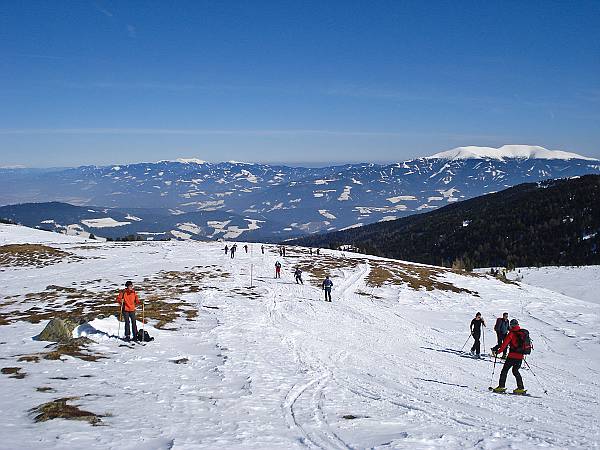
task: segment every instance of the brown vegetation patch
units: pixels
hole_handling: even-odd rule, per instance
[[[0,267],[28,267],[32,266],[39,267],[43,267],[58,263],[69,258],[69,260],[80,260],[84,258],[55,248],[39,244],[9,244],[0,246]]]
[[[68,341],[50,345],[46,347],[51,349],[49,352],[40,354],[45,360],[56,360],[61,359],[62,356],[69,356],[87,361],[96,361],[100,359],[105,359],[106,357],[96,353],[90,352],[87,347],[95,341],[85,337],[80,337],[78,338],[74,338]]]
[[[19,321],[25,321],[36,323],[54,318],[69,319],[82,323],[97,317],[105,317],[118,314],[118,305],[115,301],[120,289],[107,289],[96,291],[82,287],[101,280],[93,280],[92,282],[84,281],[77,287],[71,286],[48,285],[43,292],[30,293],[17,297],[21,300],[10,298],[11,311],[7,308],[0,313],[0,326]],[[160,272],[135,284],[140,299],[145,303],[143,314],[146,320],[156,321],[155,328],[176,330],[167,326],[182,316],[188,321],[194,321],[198,313],[196,307],[182,300],[183,295],[201,291],[204,278],[228,278],[230,274],[217,268],[198,266],[183,272],[171,271]],[[138,307],[137,318],[142,319],[142,309]]]
[[[326,276],[332,276],[332,272],[337,269],[354,269],[367,261],[362,258],[345,258],[333,257],[325,255],[319,255],[321,256],[316,256],[312,259],[304,259],[293,265],[293,268],[299,267],[304,273],[308,273],[310,276],[310,283],[315,286],[320,287]]]
[[[67,341],[48,345],[45,348],[49,351],[26,355],[22,355],[17,361],[39,362],[40,358],[47,360],[59,360],[64,356],[68,356],[92,362],[100,359],[104,359],[107,357],[100,354],[89,351],[88,346],[95,342],[90,339],[85,337],[81,337],[77,338],[74,338]]]
[[[22,368],[18,367],[5,367],[0,370],[1,373],[6,375],[10,375],[10,378],[21,379],[25,378],[26,377],[26,373],[21,372]]]
[[[60,418],[70,420],[86,421],[93,425],[97,425],[101,423],[101,416],[88,411],[82,410],[76,406],[67,404],[67,402],[80,399],[78,397],[67,397],[54,400],[50,402],[44,403],[30,410],[30,413],[35,414],[34,421],[37,423]]]
[[[37,386],[36,391],[41,392],[56,392],[56,390],[54,388],[45,386],[46,387],[38,387]]]
[[[450,272],[459,273],[451,270],[440,268],[414,265],[398,262],[394,262],[370,261],[371,270],[366,280],[368,286],[376,287],[380,287],[386,284],[393,285],[406,285],[410,288],[416,290],[424,289],[428,291],[438,290],[459,293],[464,293],[478,296],[478,293],[467,289],[458,287],[449,282],[443,281],[438,277]],[[467,273],[460,272],[461,275],[467,275]]]

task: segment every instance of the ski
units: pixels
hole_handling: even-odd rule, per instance
[[[488,389],[491,393],[495,394],[504,395],[509,395],[525,397],[538,398],[542,399],[542,397],[530,394],[529,393],[519,394],[512,392],[508,391],[500,392],[495,392],[493,387],[488,387]]]

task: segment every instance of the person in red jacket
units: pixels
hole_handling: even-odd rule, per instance
[[[141,303],[137,294],[133,288],[133,284],[131,281],[127,281],[125,285],[125,290],[118,292],[117,301],[120,305],[120,309],[123,314],[125,325],[125,340],[130,341],[130,327],[133,331],[133,339],[137,341],[137,336],[138,332],[137,328],[135,311],[136,309],[136,305],[140,305]],[[131,321],[131,327],[129,326]]]
[[[519,350],[520,343],[518,333],[520,327],[517,319],[512,319],[510,322],[510,328],[509,332],[496,352],[499,353],[504,352],[509,345],[510,349],[506,360],[500,375],[499,386],[493,389],[494,392],[502,393],[506,391],[506,387],[505,386],[508,373],[511,368],[517,383],[517,388],[512,393],[519,394],[526,394],[522,378],[519,372],[524,356]]]

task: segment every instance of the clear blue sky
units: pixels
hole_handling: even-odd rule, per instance
[[[0,166],[22,164],[30,167],[114,163],[193,157],[214,161],[229,160],[324,163],[347,161],[396,161],[465,145],[533,144],[600,157],[600,2],[572,1],[295,1],[26,1],[10,0],[3,2],[0,18]]]

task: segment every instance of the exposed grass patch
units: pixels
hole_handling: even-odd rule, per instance
[[[424,289],[428,291],[438,290],[459,293],[464,293],[478,296],[478,293],[467,289],[458,287],[451,283],[442,280],[439,278],[448,273],[458,273],[461,275],[466,275],[466,273],[441,268],[421,266],[398,262],[392,262],[370,261],[371,270],[366,280],[368,286],[376,287],[380,287],[384,285],[405,285],[412,289],[417,290]],[[472,276],[477,275],[468,274]]]
[[[85,337],[80,337],[78,338],[73,338],[65,342],[55,343],[49,345],[45,347],[49,351],[27,355],[23,355],[18,358],[19,362],[23,361],[30,362],[39,362],[40,359],[51,360],[59,360],[64,356],[68,356],[91,362],[107,358],[101,354],[95,353],[89,350],[88,346],[95,342],[90,339]]]
[[[22,368],[18,367],[5,367],[0,370],[1,374],[9,375],[10,378],[21,379],[25,378],[26,377],[26,373],[21,372]]]
[[[366,262],[366,260],[362,258],[337,258],[325,255],[322,255],[309,260],[303,259],[294,264],[293,263],[293,268],[298,267],[305,273],[310,274],[309,281],[313,286],[320,287],[326,276],[332,276],[334,270],[349,269],[355,269],[359,265]]]
[[[51,393],[52,392],[56,392],[56,390],[54,388],[45,386],[43,387],[37,387],[36,390],[38,392],[47,392]]]
[[[80,397],[67,397],[54,400],[50,402],[44,403],[30,410],[30,413],[35,414],[34,421],[37,423],[61,418],[63,419],[72,420],[85,421],[93,425],[97,425],[101,423],[101,416],[91,412],[79,409],[77,406],[67,404],[67,402],[76,400]]]
[[[54,318],[68,319],[83,323],[97,317],[105,317],[118,314],[118,305],[115,300],[120,289],[107,289],[96,291],[83,287],[102,280],[82,281],[78,286],[68,286],[50,285],[42,292],[29,293],[22,296],[14,296],[5,302],[9,306],[0,313],[0,326],[19,321],[37,323]],[[155,328],[176,330],[168,326],[182,316],[188,321],[196,320],[198,310],[181,298],[186,294],[196,293],[202,290],[205,278],[226,278],[231,275],[218,268],[198,266],[185,272],[171,271],[160,272],[137,283],[136,288],[141,300],[145,302],[144,315],[146,320],[155,321]],[[142,310],[138,307],[137,316],[142,319]]]
[[[84,258],[49,246],[38,244],[9,244],[0,246],[0,267],[27,267],[32,266],[39,267],[43,267],[58,263],[64,260],[74,261],[84,259]]]

